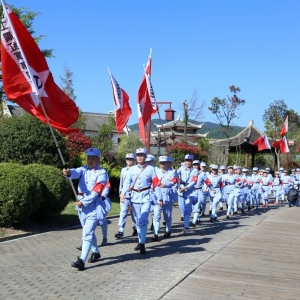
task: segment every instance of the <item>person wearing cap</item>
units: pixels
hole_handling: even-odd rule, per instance
[[[242,173],[242,169],[240,166],[236,166],[235,168],[236,180],[235,182],[233,196],[234,194],[233,201],[234,210],[233,214],[237,214],[238,208],[238,203],[242,204],[241,205],[241,212],[244,213],[244,182]]]
[[[120,214],[118,226],[119,227],[119,231],[115,236],[116,239],[123,239],[124,237],[124,231],[128,214],[129,211],[131,216],[131,218],[134,225],[135,223],[131,205],[131,193],[127,192],[123,201],[120,198]],[[135,156],[133,153],[129,153],[127,154],[126,155],[126,167],[122,168],[120,177],[119,192],[119,196],[121,196],[121,192],[123,187],[124,181],[128,174],[130,169],[133,165],[134,164]],[[137,232],[135,224],[134,227],[133,228],[133,232],[132,236],[137,236]]]
[[[269,191],[272,186],[272,181],[270,181],[267,170],[263,170],[263,175],[260,180],[260,188],[262,192],[262,197],[263,205],[261,206],[266,207],[270,206],[269,205],[269,199],[268,201],[269,195]]]
[[[252,187],[251,188],[252,199],[256,206],[257,211],[260,203],[261,194],[260,183],[261,176],[262,175],[258,174],[258,169],[257,167],[253,167],[252,172],[251,179],[250,177]]]
[[[208,186],[204,183],[203,187],[202,188],[202,202],[200,204],[200,214],[203,216],[205,216],[206,206],[206,201],[209,196],[209,190]],[[206,174],[207,177],[209,174],[208,170],[207,172],[207,167],[206,163],[202,161],[200,164],[200,170]]]
[[[290,176],[293,181],[296,177],[296,170],[295,169],[291,169],[291,173]]]
[[[185,166],[181,166],[177,171],[178,175],[180,179],[179,184],[180,182],[179,195],[178,200],[180,209],[184,219],[184,226],[182,232],[185,236],[189,231],[189,222],[192,211],[192,205],[197,203],[197,199],[194,194],[194,187],[197,181],[198,170],[192,167],[192,161],[194,160],[194,156],[192,154],[188,154],[184,156]]]
[[[282,187],[282,182],[280,178],[280,172],[276,171],[278,172],[275,172],[275,177],[272,182],[272,187],[274,195],[275,201],[275,205],[277,205],[279,201],[279,197],[281,196],[283,192]]]
[[[279,169],[280,174],[280,178],[282,178],[284,175],[284,171],[283,173],[284,169],[285,168],[281,167]]]
[[[210,222],[212,222],[217,219],[217,207],[218,203],[222,200],[222,189],[223,185],[222,178],[218,173],[218,167],[217,165],[211,164],[210,169],[211,167],[211,172],[208,176],[208,179],[210,183],[209,187],[208,185],[207,185],[209,192],[211,207],[211,211]]]
[[[173,195],[173,188],[177,183],[177,172],[169,167],[169,158],[166,156],[160,156],[159,159],[160,168],[157,169],[157,176],[159,180],[162,193],[163,206],[157,205],[154,206],[153,226],[154,228],[154,235],[152,239],[154,241],[158,241],[158,234],[161,216],[161,212],[163,212],[164,219],[166,227],[166,230],[164,234],[164,238],[169,238],[171,235],[172,216],[173,200],[174,196]]]
[[[131,192],[131,201],[133,209],[134,218],[136,222],[136,227],[138,234],[138,239],[139,243],[137,245],[134,249],[136,251],[140,251],[140,254],[146,254],[145,246],[147,229],[149,212],[150,211],[151,203],[153,200],[152,194],[152,190],[154,190],[158,204],[162,207],[163,203],[161,189],[159,185],[159,181],[155,171],[155,168],[146,163],[147,150],[143,148],[138,148],[135,153],[136,157],[137,164],[131,167],[127,176],[124,181],[123,187],[121,193],[121,201],[125,199],[128,192]]]
[[[211,184],[209,180],[208,180],[206,172],[202,170],[200,170],[200,161],[198,160],[194,160],[193,163],[193,167],[197,169],[198,170],[197,181],[195,185],[195,197],[197,198],[197,202],[193,207],[193,216],[192,227],[195,228],[197,224],[201,224],[200,215],[200,206],[204,207],[203,206],[204,199],[203,195],[203,191],[202,190],[205,183],[208,188]]]
[[[228,166],[227,168],[227,172],[226,174],[222,176],[223,186],[223,191],[222,196],[226,202],[227,204],[227,212],[226,217],[228,220],[229,216],[233,214],[232,207],[234,195],[233,193],[236,180],[236,176],[233,171],[233,166]]]
[[[223,182],[223,178],[226,174],[226,167],[225,165],[221,165],[219,169],[219,174],[222,178],[222,180]],[[219,203],[219,208],[220,206],[219,210],[222,211],[223,211],[223,203],[221,200]],[[222,198],[225,202],[225,198],[223,198],[223,191],[222,193]]]
[[[282,186],[285,199],[284,197],[285,200],[286,198],[286,197],[290,189],[293,185],[293,184],[292,180],[288,174],[288,172],[285,168],[283,171],[283,176],[281,178],[282,182]]]
[[[97,244],[97,239],[95,234],[95,230],[98,224],[102,225],[107,224],[106,215],[110,208],[111,202],[107,197],[108,183],[109,181],[107,172],[99,166],[101,153],[99,149],[95,148],[89,148],[86,150],[87,160],[87,166],[74,169],[63,169],[63,174],[67,177],[73,179],[79,179],[78,190],[78,195],[77,206],[81,223],[83,228],[82,235],[82,248],[81,255],[76,262],[72,262],[71,266],[80,270],[84,270],[86,259],[91,248],[92,254],[88,262],[92,263],[97,261],[101,256]]]
[[[244,186],[243,192],[244,200],[243,200],[248,206],[248,211],[250,211],[253,204],[252,202],[251,191],[252,184],[250,174],[249,176],[249,171],[247,168],[243,168],[242,171],[243,174],[242,177],[243,182]]]

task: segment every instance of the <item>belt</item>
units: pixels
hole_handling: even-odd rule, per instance
[[[270,186],[268,185],[262,185],[265,186]]]
[[[134,191],[139,193],[143,191],[149,190],[151,187],[150,185],[149,187],[138,189],[131,189]]]
[[[84,193],[80,192],[78,192],[79,197],[80,196],[84,196]]]
[[[197,188],[195,188],[195,190],[199,190],[203,188],[201,187]]]

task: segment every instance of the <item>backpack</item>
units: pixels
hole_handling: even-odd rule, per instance
[[[288,201],[294,203],[297,201],[298,197],[298,190],[294,188],[291,188],[288,193],[287,198]]]

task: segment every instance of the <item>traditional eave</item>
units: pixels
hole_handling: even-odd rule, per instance
[[[178,117],[177,119],[166,123],[162,125],[163,124],[155,124],[158,130],[159,129],[163,127],[165,128],[180,127],[185,127],[185,124],[183,120]],[[190,123],[192,122],[187,122],[187,128],[194,128],[198,130],[199,129],[201,129],[204,123],[198,125],[196,124]]]

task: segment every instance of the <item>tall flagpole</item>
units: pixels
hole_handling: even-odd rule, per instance
[[[37,86],[33,79],[33,75],[30,70],[29,65],[25,56],[17,35],[11,22],[9,16],[7,12],[6,3],[2,0],[1,0],[4,12],[12,30],[15,38],[19,46],[19,49],[21,53],[28,71],[30,75],[30,77],[32,84],[31,86],[35,95],[41,106],[51,133],[53,138],[60,157],[64,168],[66,168],[66,164],[64,159],[59,145],[55,136],[54,131],[51,125],[47,114],[43,104],[42,100],[39,95]],[[69,181],[76,200],[77,200],[77,194],[74,186],[72,181],[69,177],[68,179]],[[50,69],[49,72],[50,74]]]

